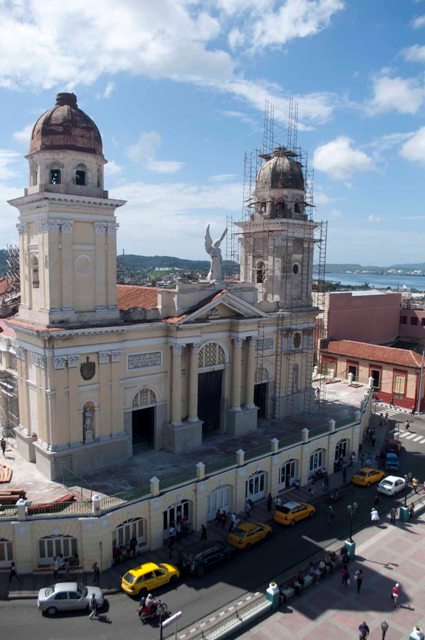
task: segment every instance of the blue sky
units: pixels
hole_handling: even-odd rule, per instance
[[[57,91],[75,91],[80,107],[94,119],[102,134],[107,165],[106,184],[111,196],[126,199],[129,203],[118,211],[120,251],[150,255],[157,254],[206,259],[202,238],[209,222],[215,236],[221,233],[229,215],[238,220],[242,206],[243,157],[261,143],[265,100],[274,104],[277,136],[284,140],[289,97],[297,101],[299,118],[298,139],[315,171],[315,218],[329,221],[327,262],[359,262],[366,265],[424,261],[425,102],[425,2],[421,0],[165,0],[74,0],[70,4],[51,0],[0,0],[0,247],[17,241],[17,212],[4,202],[21,194],[27,183],[26,153],[32,124],[42,112],[53,106]]]

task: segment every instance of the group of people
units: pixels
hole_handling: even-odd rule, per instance
[[[125,545],[123,544],[120,545],[114,544],[112,550],[113,564],[116,565],[120,563],[128,558],[137,556],[136,555],[138,543],[137,539],[134,535],[130,540],[128,544]]]
[[[297,596],[301,594],[305,586],[305,580],[306,576],[310,576],[313,580],[313,582],[317,582],[330,573],[335,572],[338,568],[345,567],[346,569],[349,560],[349,556],[346,548],[342,547],[339,552],[331,551],[324,555],[316,565],[311,561],[305,573],[301,570],[289,581],[288,586],[292,588]]]

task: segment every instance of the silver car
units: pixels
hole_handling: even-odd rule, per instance
[[[378,484],[377,491],[386,495],[392,496],[398,493],[404,489],[406,485],[405,481],[402,477],[394,476],[390,475],[385,478]]]
[[[76,582],[62,582],[46,587],[39,590],[38,599],[38,608],[44,613],[51,616],[59,612],[75,610],[88,610],[90,599],[94,592],[96,601],[100,608],[104,602],[104,597],[102,591],[99,587],[91,586],[85,586]]]

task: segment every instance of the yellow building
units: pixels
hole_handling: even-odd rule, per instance
[[[256,430],[259,416],[280,418],[307,410],[312,401],[313,329],[316,309],[312,307],[311,294],[314,234],[317,225],[306,214],[303,171],[295,155],[281,146],[263,158],[254,193],[255,201],[250,217],[238,223],[241,229],[241,282],[204,281],[165,290],[116,284],[116,210],[126,202],[109,198],[103,182],[105,161],[100,133],[91,119],[78,108],[75,94],[60,93],[54,107],[38,118],[32,132],[28,156],[29,182],[24,195],[9,202],[19,210],[21,301],[18,314],[8,322],[15,332],[18,364],[19,425],[16,430],[20,453],[51,479],[61,477],[64,468],[79,473],[126,461],[140,444],[171,451],[194,450],[212,433],[240,435]]]

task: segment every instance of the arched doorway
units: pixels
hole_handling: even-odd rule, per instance
[[[267,483],[266,472],[262,471],[258,471],[251,475],[246,482],[245,491],[245,497],[254,501],[260,500],[265,497],[266,493]]]
[[[114,529],[112,536],[112,545],[118,547],[118,548],[122,546],[125,550],[130,545],[130,541],[134,538],[137,542],[136,552],[138,547],[146,542],[145,529],[146,529],[144,519],[139,517],[140,518],[133,518],[123,522]]]
[[[261,367],[256,370],[255,378],[254,395],[254,403],[258,408],[258,419],[266,419],[267,417],[268,384],[268,371],[263,367]]]
[[[219,510],[227,513],[231,510],[232,506],[232,489],[231,485],[224,485],[211,492],[208,497],[207,518],[208,521],[211,521],[215,519],[216,512]]]
[[[290,459],[281,466],[279,473],[279,484],[281,488],[288,488],[293,486],[297,477],[298,461],[294,459]]]
[[[321,448],[316,450],[311,454],[310,458],[309,471],[309,475],[313,475],[318,469],[325,467],[326,461],[326,453],[325,449]]]
[[[181,501],[169,506],[163,513],[163,532],[165,536],[168,536],[168,531],[170,527],[175,525],[180,517],[183,517],[187,522],[191,522],[192,510],[192,502],[186,498]]]
[[[76,538],[68,535],[53,535],[49,536],[46,536],[40,539],[38,545],[38,566],[53,565],[55,557],[70,558],[78,559],[78,542]]]
[[[153,448],[155,444],[155,419],[156,397],[154,392],[150,389],[142,389],[135,394],[132,403],[132,435],[133,453],[135,448]]]
[[[211,342],[202,347],[199,352],[198,359],[198,414],[199,418],[203,423],[203,437],[220,430],[221,421],[223,372],[226,362],[225,354],[223,349],[219,344]]]

